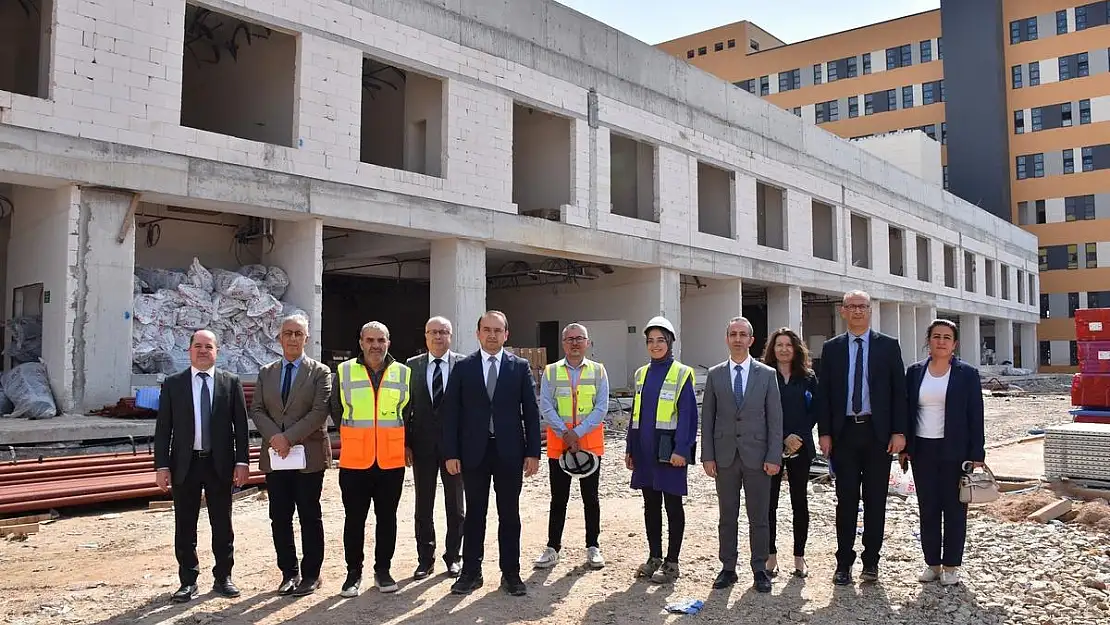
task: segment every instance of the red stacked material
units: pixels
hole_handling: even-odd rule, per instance
[[[1077,341],[1081,343],[1088,341],[1110,341],[1110,308],[1086,308],[1076,310],[1074,320],[1076,331]]]
[[[1105,409],[1110,406],[1110,374],[1096,374],[1080,373],[1074,375],[1071,390],[1072,405],[1088,408]]]
[[[1078,357],[1081,373],[1110,373],[1110,341],[1078,341],[1077,345]]]
[[[1110,410],[1110,308],[1085,308],[1076,310],[1074,320],[1077,339],[1077,350],[1080,372],[1074,376],[1072,384],[1072,404],[1082,408],[1098,410]]]

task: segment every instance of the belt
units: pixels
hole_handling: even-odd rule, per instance
[[[202,459],[207,458],[211,456],[211,451],[193,450],[192,454],[194,458],[198,458]]]
[[[871,414],[867,414],[849,415],[849,418],[851,418],[853,423],[860,424],[869,422],[871,418]]]

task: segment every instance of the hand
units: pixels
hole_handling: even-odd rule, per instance
[[[168,491],[170,489],[171,479],[171,473],[169,469],[158,469],[156,473],[156,483],[158,487],[164,491]]]
[[[447,459],[445,465],[447,470],[450,475],[458,475],[461,471],[461,462],[457,459]]]
[[[675,467],[682,467],[686,465],[686,458],[676,453],[671,456],[670,460],[670,464]]]
[[[906,442],[904,435],[896,433],[892,435],[887,450],[887,454],[898,454],[905,448]]]
[[[976,469],[985,467],[985,462],[979,461],[972,461],[973,469],[973,470]]]
[[[567,449],[573,452],[577,452],[580,450],[579,437],[575,431],[569,428],[562,436],[563,442]]]
[[[769,463],[763,463],[763,469],[766,474],[770,476],[773,476],[779,473],[780,465]]]
[[[899,455],[899,462],[904,464],[906,462],[910,461],[911,457],[909,453],[903,450]]]
[[[819,436],[819,446],[823,456],[826,458],[830,457],[832,447],[832,443],[831,436],[827,435]]]
[[[634,465],[633,458],[631,454],[626,453],[625,458],[625,465],[627,469],[631,471],[634,470]]]
[[[284,435],[279,433],[272,436],[269,440],[270,445],[278,454],[282,458],[286,458],[291,448],[291,446],[288,440]]]
[[[233,475],[233,482],[234,486],[239,487],[245,485],[249,477],[249,467],[244,465],[237,465],[234,470]]]
[[[405,447],[405,463],[406,467],[411,467],[413,463],[412,451],[411,448]]]
[[[539,464],[539,458],[527,457],[524,461],[523,469],[525,477],[532,477],[538,472]]]
[[[783,441],[789,454],[792,454],[798,451],[803,445],[802,438],[795,434],[791,434]]]
[[[717,466],[715,461],[703,461],[703,468],[707,476],[713,478],[717,478]]]

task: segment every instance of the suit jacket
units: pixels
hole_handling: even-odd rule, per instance
[[[975,367],[957,358],[953,358],[945,400],[943,459],[953,461],[983,461],[985,457],[984,409],[979,372]],[[908,414],[907,449],[912,458],[916,442],[917,420],[921,384],[926,373],[929,359],[910,365],[907,374],[907,410]]]
[[[307,473],[327,470],[332,458],[331,446],[327,431],[330,395],[332,387],[330,367],[305,355],[291,384],[287,401],[283,404],[281,394],[284,360],[280,359],[262,367],[257,376],[250,414],[262,438],[259,467],[262,472],[270,472],[269,439],[276,434],[284,434],[291,445],[304,445],[307,466],[301,471]]]
[[[192,374],[190,368],[166,378],[162,385],[155,434],[155,468],[170,468],[173,483],[184,483],[192,459],[195,428],[192,388]],[[242,385],[238,376],[216,368],[213,377],[213,400],[210,430],[210,439],[212,459],[218,475],[231,481],[236,463],[249,464],[249,449],[247,413]]]
[[[737,451],[742,467],[761,471],[764,463],[781,464],[783,440],[782,425],[783,417],[777,375],[775,370],[752,357],[743,390],[744,396],[740,408],[736,406],[729,361],[713,366],[708,372],[703,398],[702,421],[702,462],[713,461],[722,467],[729,467],[737,457]]]
[[[901,349],[897,339],[871,330],[869,338],[869,351],[865,371],[869,387],[871,414],[870,421],[877,437],[885,442],[895,433],[905,434],[907,430],[905,367],[902,360]],[[849,375],[848,333],[827,340],[823,345],[821,360],[821,374],[818,381],[818,391],[815,403],[819,436],[831,435],[835,442],[847,420],[848,385]]]
[[[482,464],[489,439],[489,423],[492,412],[498,455],[504,469],[520,469],[525,457],[540,458],[540,420],[534,382],[528,361],[504,351],[500,364],[494,398],[490,400],[486,391],[484,357],[480,350],[457,362],[450,376],[442,405],[443,429],[442,449],[445,459],[459,459],[464,471]]]
[[[442,409],[433,409],[431,392],[429,390],[427,371],[430,355],[426,353],[409,358],[405,363],[412,370],[411,379],[412,396],[404,411],[406,445],[416,457],[441,457],[441,443],[443,436]],[[444,356],[445,364],[453,376],[458,362],[463,359],[463,355],[449,350]],[[446,386],[443,393],[446,400]],[[450,382],[451,374],[446,378]]]

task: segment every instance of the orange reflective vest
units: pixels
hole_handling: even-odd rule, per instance
[[[380,469],[404,468],[405,464],[405,433],[403,419],[403,410],[410,398],[409,390],[411,371],[407,366],[396,361],[390,364],[383,373],[378,389],[374,389],[366,368],[359,359],[351,359],[340,364],[337,371],[343,413],[339,429],[341,444],[339,468],[358,469],[369,469],[376,463]]]
[[[545,367],[544,375],[549,386],[553,390],[557,412],[567,429],[573,429],[593,411],[595,398],[600,380],[604,373],[603,365],[584,359],[577,382],[572,381],[565,359]],[[601,456],[604,450],[604,428],[601,424],[579,439],[579,444],[582,449]],[[558,459],[566,449],[560,435],[548,425],[547,430],[547,449],[549,458]]]

